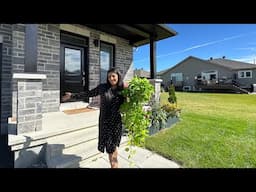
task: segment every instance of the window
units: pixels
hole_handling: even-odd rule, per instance
[[[252,78],[252,70],[247,70],[245,71],[238,71],[238,78]]]
[[[80,75],[81,71],[81,51],[79,50],[67,48],[65,48],[65,74],[67,74]]]
[[[114,45],[102,42],[101,41],[100,54],[100,68],[101,72],[100,73],[100,81],[101,83],[105,83],[107,78],[107,71],[112,67],[114,67]]]
[[[183,81],[183,77],[182,73],[171,73],[171,80],[176,81]]]

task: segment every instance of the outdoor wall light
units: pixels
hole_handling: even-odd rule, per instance
[[[94,39],[93,42],[94,46],[97,47],[99,46],[99,40],[98,39]]]

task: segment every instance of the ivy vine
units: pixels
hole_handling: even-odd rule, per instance
[[[136,151],[130,149],[133,146],[145,147],[145,140],[149,132],[148,128],[151,122],[150,115],[151,117],[151,111],[145,110],[144,107],[151,99],[154,92],[154,88],[146,78],[140,78],[136,76],[129,82],[128,88],[123,90],[122,93],[127,100],[121,105],[120,110],[122,114],[122,121],[125,128],[128,134],[128,148],[126,148],[126,152],[130,150],[129,159]]]

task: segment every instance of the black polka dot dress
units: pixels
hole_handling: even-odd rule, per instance
[[[91,97],[99,95],[101,100],[100,105],[99,126],[98,149],[100,151],[104,153],[104,152],[106,148],[107,153],[112,153],[114,152],[116,147],[120,145],[121,138],[122,134],[122,127],[121,114],[119,110],[120,106],[123,102],[124,98],[121,94],[121,90],[115,89],[113,89],[106,84],[100,84],[95,88],[89,91],[80,93],[78,94],[74,94],[71,96],[76,97]]]

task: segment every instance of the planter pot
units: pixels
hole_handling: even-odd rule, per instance
[[[151,125],[149,128],[149,135],[153,135],[158,132],[159,132],[160,129],[157,127]]]
[[[169,117],[164,125],[161,125],[159,129],[159,127],[152,126],[152,124],[149,128],[149,135],[153,135],[163,129],[169,128],[173,127],[174,124],[179,121],[179,118],[175,116],[176,117]]]
[[[179,119],[179,118],[175,116],[173,117],[169,117],[167,120],[166,124],[165,124],[164,128],[171,128],[172,126],[173,125],[180,120]]]

